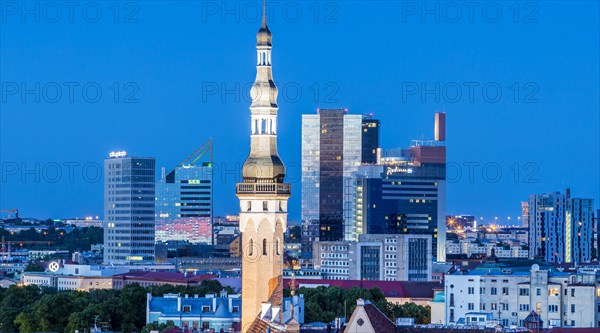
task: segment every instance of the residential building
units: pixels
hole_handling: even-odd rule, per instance
[[[219,295],[213,294],[208,294],[203,297],[196,295],[188,295],[166,294],[162,297],[154,297],[148,292],[147,299],[146,322],[162,324],[170,321],[185,331],[203,331],[212,330],[212,332],[239,332],[242,328],[241,324],[242,306],[242,299],[240,294],[229,295],[223,290]],[[304,323],[304,299],[300,296],[294,296],[283,299],[281,313],[284,321],[288,322],[293,317],[300,323]]]
[[[469,272],[458,271],[445,277],[445,295],[446,323],[451,324],[468,324],[468,317],[475,312],[486,315],[488,320],[495,320],[502,326],[516,325],[524,326],[526,318],[534,311],[541,317],[543,328],[562,327],[600,327],[600,302],[600,275],[583,273],[563,273],[534,264],[530,269],[519,267],[504,267],[497,264],[487,263]]]
[[[155,227],[155,158],[128,157],[126,152],[112,152],[104,164],[104,264],[150,263],[154,261]]]
[[[427,235],[399,234],[390,235],[362,234],[357,242],[343,241],[334,242],[318,241],[314,243],[313,252],[313,265],[316,270],[320,270],[323,278],[337,280],[368,280],[391,281],[431,281],[432,273],[431,248],[431,236]]]
[[[592,258],[593,240],[593,199],[572,198],[568,188],[565,194],[558,192],[530,195],[528,206],[529,244],[529,258],[542,257],[546,262],[569,263],[573,262],[582,263],[590,262]]]

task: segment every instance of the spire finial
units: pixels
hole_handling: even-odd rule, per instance
[[[262,23],[262,27],[266,27],[267,23],[266,16],[266,0],[263,0],[263,12]]]

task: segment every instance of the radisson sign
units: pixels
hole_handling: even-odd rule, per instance
[[[404,167],[395,166],[393,167],[388,167],[386,171],[386,174],[387,176],[398,173],[406,173],[411,174],[413,173],[413,169]]]

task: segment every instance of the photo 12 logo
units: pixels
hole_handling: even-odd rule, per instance
[[[495,1],[423,1],[419,2],[409,1],[404,1],[401,7],[401,17],[402,23],[460,23],[498,23],[502,21],[516,23],[521,23],[530,24],[539,22],[539,6],[537,2]]]
[[[126,1],[0,1],[0,23],[7,23],[15,22],[20,23],[77,23],[81,22],[86,23],[98,23],[102,21],[114,23],[121,23],[130,24],[139,22],[139,14],[140,10],[138,2]]]
[[[268,1],[265,3],[267,20],[270,23],[281,21],[285,23],[297,23],[303,21],[315,23],[323,23],[327,24],[339,22],[340,10],[338,2],[329,1],[287,1],[283,2],[277,1]],[[202,14],[201,21],[204,23],[213,22],[228,23],[226,22],[241,23],[256,23],[261,22],[263,15],[263,5],[262,1],[223,1],[219,2],[203,1],[201,10]]]
[[[83,82],[72,81],[68,82],[2,82],[0,92],[2,104],[9,103],[67,103],[71,104],[80,102],[91,103],[98,103],[103,100],[126,104],[139,102],[138,96],[139,90],[138,84],[134,82],[115,82],[108,84],[103,84],[96,82]]]

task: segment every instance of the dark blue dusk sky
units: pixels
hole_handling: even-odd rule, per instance
[[[270,25],[274,38],[273,61],[275,79],[279,86],[279,150],[293,186],[289,219],[300,219],[300,180],[301,114],[314,113],[317,107],[348,107],[350,113],[373,113],[381,122],[381,143],[384,148],[409,146],[411,139],[432,138],[434,111],[447,112],[448,163],[447,213],[467,213],[502,220],[520,215],[520,202],[530,194],[571,188],[572,196],[593,197],[597,208],[600,200],[599,57],[599,5],[596,1],[476,2],[472,10],[461,2],[351,1],[279,1],[271,11]],[[259,26],[258,2],[160,1],[109,2],[76,2],[71,14],[67,2],[13,2],[1,0],[0,7],[1,155],[0,209],[18,208],[23,216],[45,218],[103,215],[103,184],[96,173],[111,150],[126,150],[132,155],[157,157],[157,167],[172,168],[211,137],[214,141],[216,214],[238,213],[234,187],[249,149],[249,104],[246,87],[255,77],[255,34]],[[474,165],[474,175],[469,178],[469,165]]]

